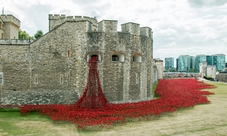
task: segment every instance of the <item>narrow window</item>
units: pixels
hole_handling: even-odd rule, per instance
[[[96,58],[94,57],[98,58],[98,55],[91,55],[91,58]]]
[[[142,62],[142,57],[139,55],[134,55],[133,58],[133,62]]]
[[[60,75],[60,84],[63,84],[63,75]]]
[[[34,84],[38,84],[38,75],[35,75],[34,80]]]
[[[0,72],[0,85],[4,84],[3,83],[3,74],[4,73]]]
[[[71,54],[69,49],[67,52],[67,58],[71,57]]]
[[[101,62],[101,55],[97,53],[91,53],[87,55],[87,62],[89,62],[90,58],[95,57],[99,58],[98,59],[98,62]]]
[[[124,62],[124,55],[122,54],[113,54],[112,57],[112,62]]]
[[[119,56],[117,55],[112,55],[112,61],[119,61]]]

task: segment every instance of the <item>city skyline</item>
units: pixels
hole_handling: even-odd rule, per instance
[[[78,15],[96,17],[98,21],[105,19],[111,19],[118,20],[118,31],[120,31],[120,24],[127,22],[132,22],[139,23],[141,27],[146,26],[151,27],[153,31],[153,37],[154,41],[153,45],[154,53],[153,57],[163,59],[167,57],[172,57],[176,58],[181,54],[188,54],[192,56],[199,54],[226,54],[227,46],[227,40],[226,36],[227,30],[227,0],[221,0],[217,1],[211,0],[182,0],[178,1],[174,0],[140,0],[142,1],[133,0],[129,2],[124,2],[120,0],[109,1],[101,0],[85,0],[87,1],[80,0],[74,1],[72,0],[58,1],[32,0],[34,1],[24,0],[20,1],[14,0],[0,0],[0,3],[2,10],[5,14],[12,14],[20,20],[21,20],[21,29],[27,31],[32,37],[38,30],[42,30],[44,34],[48,32],[48,14],[65,14],[71,16]]]
[[[199,72],[200,67],[200,63],[205,62],[207,62],[207,65],[215,65],[217,69],[217,71],[223,71],[226,67],[226,62],[227,64],[225,57],[226,59],[226,55],[224,54],[216,54],[210,55],[204,54],[200,54],[195,56],[185,55],[181,55],[175,59],[172,57],[165,58],[164,64],[165,68],[165,70],[170,70],[171,68],[170,69],[166,69],[166,67],[169,67],[170,63],[169,64],[170,58],[172,62],[173,60],[171,59],[174,59],[176,63],[177,64],[173,67],[178,71],[185,71],[189,72],[190,70],[195,69],[195,72]],[[174,64],[174,63],[175,62],[171,63]]]
[[[176,63],[177,58],[181,56],[180,54],[179,56],[175,58],[170,56],[164,58],[164,59],[159,58],[155,58],[153,59],[158,59],[163,60],[163,64],[165,67],[165,58],[174,58],[174,67],[176,68],[177,61]],[[218,54],[198,54],[193,57],[196,57],[198,55],[213,56],[211,55],[220,55]],[[227,63],[227,58],[226,60],[227,54],[221,53],[219,53],[225,55],[225,58],[226,62],[224,63]],[[194,55],[185,54],[185,55],[192,56]],[[183,55],[183,54],[182,53],[182,55]]]

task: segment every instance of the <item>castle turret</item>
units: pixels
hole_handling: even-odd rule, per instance
[[[1,39],[18,39],[18,33],[20,26],[20,20],[19,20],[15,17],[13,15],[9,14],[8,15],[3,14],[0,16],[1,24],[0,22],[0,27],[1,31],[0,32],[1,36],[0,34]]]
[[[140,27],[140,35],[150,37],[152,40],[153,36],[152,37],[153,34],[152,29],[148,27]]]
[[[117,23],[119,23],[115,20],[102,20],[104,21],[100,21],[98,25],[98,30],[100,31],[114,33],[112,32],[117,32]]]
[[[128,32],[133,35],[140,35],[140,25],[136,23],[130,22],[129,23],[121,24],[122,33],[123,32]]]

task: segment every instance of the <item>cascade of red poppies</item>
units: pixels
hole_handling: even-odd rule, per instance
[[[62,121],[67,120],[72,122],[76,124],[78,128],[82,129],[89,126],[102,125],[109,125],[115,122],[119,123],[124,122],[131,118],[137,118],[153,116],[168,112],[173,112],[180,108],[191,107],[197,104],[209,103],[210,102],[205,95],[214,94],[207,91],[200,91],[201,89],[208,88],[214,88],[214,86],[203,83],[205,82],[200,82],[195,79],[179,79],[159,80],[156,90],[156,93],[161,97],[153,100],[146,101],[142,101],[133,103],[126,103],[116,104],[106,103],[107,101],[102,93],[98,78],[98,73],[89,73],[88,82],[83,95],[79,101],[75,104],[51,104],[31,105],[24,105],[20,107],[20,111],[22,115],[28,114],[30,112],[34,111],[38,111],[42,114],[50,116],[52,120],[57,121]],[[89,68],[89,72],[93,71]],[[97,80],[93,81],[92,79],[97,79]],[[76,104],[77,109],[74,108]],[[96,78],[93,76],[96,74]],[[98,90],[98,84],[100,88]],[[92,67],[91,64],[88,65]],[[96,82],[96,85],[93,84]],[[102,109],[107,108],[104,110]]]
[[[100,82],[98,70],[98,58],[96,57],[91,57],[88,64],[89,70],[87,82],[87,84],[84,91],[82,96],[76,104],[76,109],[85,109],[83,108],[90,109],[99,109],[101,110],[106,108],[107,103],[107,99],[106,99],[104,94],[103,94]]]

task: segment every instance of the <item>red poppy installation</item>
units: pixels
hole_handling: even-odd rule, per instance
[[[78,109],[103,109],[106,107],[107,101],[107,100],[104,95],[102,91],[101,85],[100,84],[99,75],[97,67],[98,58],[96,57],[92,57],[89,61],[88,65],[89,67],[89,72],[88,76],[87,83],[86,87],[82,96],[76,104],[75,108]]]
[[[101,126],[105,126],[109,125],[113,123],[121,123],[125,122],[130,118],[139,119],[142,117],[147,117],[152,116],[159,115],[166,112],[172,112],[180,108],[191,107],[197,104],[202,104],[211,102],[207,99],[206,95],[214,94],[207,91],[201,91],[201,89],[209,88],[213,88],[214,86],[200,82],[195,79],[178,79],[160,80],[156,89],[156,94],[160,96],[160,98],[152,100],[132,103],[114,104],[109,103],[103,94],[99,79],[97,65],[97,57],[92,57],[89,61],[88,65],[89,67],[89,72],[86,86],[84,92],[82,96],[76,104],[71,104],[67,105],[61,104],[34,105],[24,105],[20,107],[20,111],[22,115],[27,114],[32,111],[37,111],[41,114],[48,115],[52,120],[57,121],[69,121],[74,123],[81,129],[89,126],[93,126],[97,125]]]

